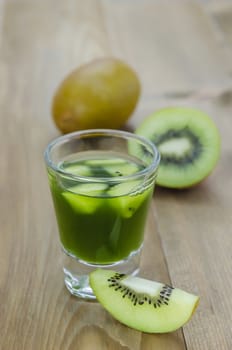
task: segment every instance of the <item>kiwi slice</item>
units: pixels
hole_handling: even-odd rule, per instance
[[[91,167],[91,169],[94,175],[99,175],[107,177],[127,176],[133,174],[134,174],[140,170],[141,170],[141,166],[138,165],[120,158],[113,158],[111,159],[95,159],[86,161],[86,164]]]
[[[141,189],[141,181],[135,180],[131,180],[133,181],[119,183],[109,188],[107,192],[110,196],[116,197],[123,196],[130,194],[136,194],[138,189],[142,190]]]
[[[157,179],[157,184],[161,186],[172,188],[186,188],[194,185],[200,182],[210,174],[216,165],[220,152],[220,138],[218,130],[212,119],[207,115],[201,111],[189,108],[174,107],[172,108],[165,108],[158,111],[147,117],[135,131],[139,135],[143,136],[151,140],[157,147],[161,155],[161,159]]]
[[[103,166],[116,165],[121,166],[119,165],[125,164],[126,161],[124,159],[120,158],[112,157],[113,158],[108,158],[94,159],[86,160],[85,163],[90,166]]]
[[[69,165],[67,166],[63,166],[62,169],[74,175],[81,176],[91,176],[91,169],[86,165],[74,163],[74,164]]]
[[[108,195],[114,198],[109,198],[108,201],[111,206],[112,207],[119,212],[121,216],[125,218],[129,218],[133,216],[133,215],[141,205],[149,196],[149,189],[143,190],[141,188],[141,181],[135,181],[137,180],[126,183],[121,183],[114,186],[110,188],[107,192]]]
[[[105,190],[106,190],[108,186],[109,185],[101,183],[93,184],[95,183],[90,183],[88,184],[81,184],[71,187],[66,191],[62,193],[63,196],[72,208],[74,210],[80,213],[89,214],[91,214],[95,212],[100,205],[101,207],[103,199],[99,200],[100,199],[95,197],[102,195]]]
[[[134,277],[109,270],[97,269],[90,274],[90,285],[97,299],[108,312],[120,322],[130,327],[144,332],[153,333],[164,333],[173,331],[183,326],[191,317],[199,302],[199,297],[168,285],[161,283],[137,277]]]
[[[116,165],[107,166],[109,167],[105,168],[106,170],[110,175],[111,176],[126,176],[131,175],[137,173],[137,172],[142,169],[136,164],[132,163],[126,163],[119,166],[115,164]]]
[[[93,197],[94,196],[98,196],[102,194],[108,187],[108,185],[104,183],[81,183],[77,185],[69,188],[69,192],[70,191],[76,194],[80,194]]]

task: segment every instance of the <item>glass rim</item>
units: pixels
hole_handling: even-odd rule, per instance
[[[155,173],[157,169],[160,162],[160,154],[157,148],[152,141],[142,136],[129,132],[123,130],[111,129],[84,129],[86,130],[77,131],[63,135],[57,137],[48,143],[47,147],[45,148],[44,157],[46,165],[50,168],[56,173],[65,176],[69,177],[71,179],[86,182],[109,182],[111,183],[128,181],[129,180],[134,180],[146,175],[150,175],[151,173]],[[89,136],[87,135],[106,136],[110,136],[127,139],[127,140],[132,139],[147,145],[152,151],[154,156],[151,164],[147,166],[143,169],[135,173],[130,175],[126,175],[110,177],[98,177],[78,175],[71,173],[59,168],[50,158],[50,154],[53,148],[53,147],[61,145],[66,143],[74,139],[78,136],[80,139],[84,136]]]

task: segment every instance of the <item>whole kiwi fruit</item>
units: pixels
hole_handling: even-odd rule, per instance
[[[52,115],[57,128],[63,133],[68,133],[78,130],[98,128],[105,128],[116,129],[121,127],[128,119],[134,110],[136,106],[140,93],[140,82],[138,77],[134,70],[126,63],[116,58],[109,57],[94,60],[77,68],[66,77],[60,84],[55,93],[52,104]]]

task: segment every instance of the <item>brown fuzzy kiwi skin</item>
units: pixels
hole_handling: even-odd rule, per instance
[[[102,128],[116,129],[122,127],[132,114],[136,106],[141,93],[141,86],[139,78],[136,72],[126,63],[114,57],[102,57],[91,61],[78,67],[65,77],[63,81],[58,86],[53,97],[51,109],[53,120],[58,129],[63,133],[68,133],[79,130]]]

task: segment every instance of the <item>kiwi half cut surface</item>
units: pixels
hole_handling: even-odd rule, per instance
[[[186,188],[194,185],[200,182],[210,174],[214,168],[218,160],[220,153],[220,138],[218,130],[215,124],[211,118],[201,111],[189,108],[174,107],[170,108],[165,108],[157,111],[145,119],[136,130],[135,133],[151,140],[157,147],[161,156],[157,179],[157,184],[161,186],[172,188]]]
[[[199,302],[199,297],[168,285],[153,281],[141,278],[123,274],[109,270],[98,269],[90,274],[90,284],[97,299],[108,312],[115,318],[122,323],[132,328],[149,333],[164,333],[173,331],[183,326],[191,317]]]

